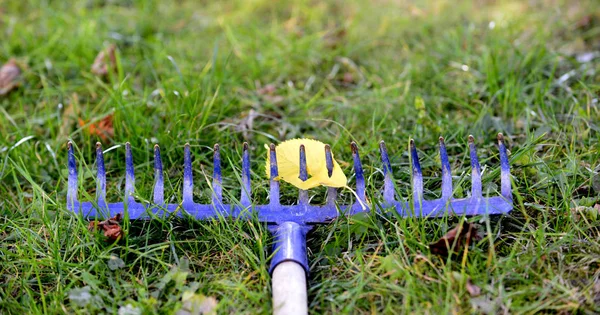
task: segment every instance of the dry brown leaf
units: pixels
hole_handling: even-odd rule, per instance
[[[91,72],[96,75],[103,77],[108,75],[109,71],[114,71],[115,73],[117,69],[116,54],[116,44],[112,44],[98,54],[93,63],[91,67]]]
[[[477,232],[477,225],[468,222],[464,222],[466,223],[460,224],[448,232],[438,241],[429,245],[431,253],[443,256],[447,256],[451,253],[461,253],[464,247],[468,247],[470,243],[481,239]]]
[[[258,114],[255,110],[251,109],[247,114],[246,116],[241,119],[240,120],[237,124],[236,127],[236,131],[238,132],[242,132],[244,139],[249,140],[252,136],[253,135],[249,132],[253,130],[253,126],[254,120],[258,115]]]
[[[15,59],[11,59],[0,68],[0,96],[8,94],[8,93],[19,85],[19,79],[21,75],[21,69],[18,65]]]
[[[284,101],[285,99],[284,97],[280,95],[276,95],[275,92],[277,91],[277,87],[273,84],[268,84],[263,87],[257,90],[257,94],[261,96],[262,99],[269,103],[275,104],[275,105]]]
[[[257,92],[260,95],[272,95],[276,90],[277,89],[275,85],[273,84],[268,84],[263,87],[258,89]]]
[[[109,114],[100,120],[96,122],[89,124],[87,130],[90,135],[95,136],[93,135],[99,136],[102,140],[106,141],[108,138],[112,138],[114,135],[113,120],[114,114]],[[84,127],[89,122],[79,119],[79,126]]]
[[[120,240],[124,235],[124,234],[118,222],[122,219],[122,214],[118,213],[115,216],[104,221],[91,221],[88,226],[89,231],[102,231],[105,237],[109,240],[114,242]]]
[[[473,283],[470,278],[468,278],[466,284],[466,289],[470,295],[472,297],[476,297],[480,295],[481,293],[481,288],[474,284]]]

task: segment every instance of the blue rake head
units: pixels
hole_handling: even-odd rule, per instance
[[[292,205],[281,205],[279,183],[275,178],[279,175],[275,144],[270,144],[270,183],[269,204],[257,205],[251,203],[250,156],[248,144],[244,142],[242,161],[242,189],[238,204],[223,204],[220,148],[218,144],[214,145],[212,187],[212,203],[202,204],[194,202],[192,164],[189,143],[184,146],[184,166],[182,200],[179,204],[165,203],[163,169],[159,146],[154,146],[154,159],[155,179],[152,204],[138,203],[133,196],[135,177],[130,143],[126,143],[126,168],[125,195],[122,202],[108,203],[106,199],[106,177],[102,147],[98,142],[96,149],[97,179],[96,200],[92,202],[82,202],[77,199],[78,187],[77,165],[72,144],[68,142],[68,178],[67,209],[87,217],[112,217],[119,213],[130,219],[147,219],[153,216],[188,215],[200,220],[215,218],[230,218],[249,219],[254,215],[260,221],[268,224],[275,236],[274,255],[271,262],[271,271],[282,261],[295,261],[309,271],[306,249],[306,234],[314,224],[328,223],[341,215],[351,215],[366,211],[395,212],[402,216],[437,217],[445,215],[467,216],[478,215],[505,214],[513,210],[509,162],[503,136],[498,134],[501,181],[501,196],[483,197],[482,190],[481,169],[472,135],[468,137],[471,165],[471,196],[463,199],[453,198],[451,169],[443,138],[439,138],[442,183],[440,199],[424,200],[423,195],[423,177],[416,148],[412,139],[409,146],[412,169],[412,201],[397,200],[394,185],[391,165],[385,144],[382,140],[379,145],[384,177],[382,200],[368,208],[366,196],[364,175],[357,145],[351,142],[358,201],[349,205],[336,205],[337,188],[328,188],[326,204],[322,205],[310,205],[308,197],[308,191],[299,190],[298,204]],[[308,180],[305,149],[303,144],[300,148],[299,175],[302,180]],[[326,166],[330,177],[333,171],[333,160],[330,147],[325,145]]]

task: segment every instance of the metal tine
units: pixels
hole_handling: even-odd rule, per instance
[[[414,140],[410,138],[410,144],[409,142],[411,156],[412,166],[412,179],[413,201],[416,204],[420,204],[423,199],[423,181],[422,172],[417,151],[415,145]]]
[[[96,142],[96,147],[97,173],[97,186],[96,193],[97,203],[99,207],[104,208],[107,206],[106,200],[106,177],[104,159],[103,155],[102,146],[100,142]]]
[[[250,166],[250,162],[249,147],[247,142],[244,142],[243,145],[242,171],[242,182],[243,186],[242,188],[240,201],[243,207],[247,207],[251,206],[250,196],[251,192],[251,183]]]
[[[471,177],[471,198],[481,198],[482,196],[481,168],[478,159],[474,142],[474,137],[471,135],[469,135],[468,140],[470,154],[471,166],[472,170]]]
[[[359,154],[357,145],[355,142],[351,142],[351,148],[353,157],[355,174],[356,180],[356,192],[363,204],[366,203],[365,182],[363,170]]]
[[[125,198],[126,202],[130,203],[134,203],[135,199],[133,196],[134,192],[135,178],[131,146],[129,142],[126,142],[125,146],[126,150],[126,153],[125,157],[126,161],[126,171],[125,194]]]
[[[511,184],[510,177],[510,169],[508,157],[503,135],[502,133],[498,133],[497,137],[499,148],[500,161],[501,173],[501,195],[508,200],[512,200]]]
[[[386,146],[384,141],[382,140],[379,145],[380,153],[383,166],[384,180],[384,191],[383,193],[384,197],[384,201],[389,204],[393,203],[395,200],[394,194],[395,195],[393,182],[392,175],[392,170],[388,155]]]
[[[452,186],[452,182],[451,169],[447,152],[444,139],[443,137],[439,137],[439,145],[440,155],[442,174],[442,194],[441,199],[448,200],[452,198],[453,190]]]
[[[275,145],[271,143],[270,146],[270,193],[269,198],[271,206],[275,206],[280,204],[279,182],[274,179],[278,177],[278,171],[276,151]]]
[[[183,204],[193,204],[193,178],[191,160],[190,146],[187,142],[184,147],[184,168],[183,191]]]
[[[78,181],[78,176],[76,160],[75,159],[73,145],[71,141],[67,142],[68,150],[68,183],[67,198],[68,206],[73,209],[76,203],[78,203],[77,199]]]
[[[213,196],[212,200],[214,205],[222,205],[222,178],[221,165],[220,148],[219,144],[214,144],[213,165],[213,180],[212,184],[213,192]]]
[[[330,145],[326,143],[325,147],[325,151],[326,167],[328,172],[328,176],[331,177],[333,173],[333,159]],[[335,201],[337,197],[337,188],[333,187],[328,187],[327,192],[327,205],[331,207],[335,207]]]
[[[305,147],[302,143],[299,149],[299,178],[300,180],[305,181],[308,179],[307,166]],[[300,189],[299,192],[299,204],[302,205],[308,205],[308,191],[306,190]]]
[[[154,160],[155,182],[153,192],[153,200],[156,205],[163,206],[164,204],[164,188],[163,169],[161,156],[160,152],[160,148],[157,143],[154,147]]]

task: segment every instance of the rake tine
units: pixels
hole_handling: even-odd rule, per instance
[[[395,192],[394,191],[394,187],[392,177],[392,170],[388,155],[386,146],[384,141],[382,140],[379,145],[380,153],[383,166],[384,180],[384,191],[383,193],[384,197],[384,201],[389,204],[393,203],[395,198],[394,196]]]
[[[300,145],[299,152],[299,162],[300,166],[299,171],[299,179],[303,181],[305,181],[308,179],[306,158],[305,147],[304,145]],[[303,205],[307,205],[308,203],[308,192],[309,191],[300,189],[299,192],[299,204]]]
[[[366,203],[365,182],[362,165],[361,163],[357,145],[355,142],[351,142],[351,148],[353,157],[355,174],[356,180],[356,192],[358,196],[363,203]]]
[[[74,210],[76,202],[78,204],[77,197],[78,176],[77,169],[77,165],[75,159],[73,147],[71,140],[67,143],[68,149],[68,181],[67,200],[69,209]]]
[[[184,147],[184,168],[183,191],[183,204],[193,204],[193,178],[191,160],[190,146],[187,142]]]
[[[242,172],[242,182],[243,186],[242,188],[240,201],[243,207],[248,207],[251,205],[250,199],[251,189],[250,160],[249,149],[248,143],[244,141],[243,146]]]
[[[160,151],[160,147],[157,143],[154,147],[154,160],[155,182],[153,192],[153,200],[156,205],[162,206],[164,203],[164,188],[163,169]]]
[[[329,144],[325,144],[325,152],[326,166],[328,174],[328,177],[332,177],[333,171],[333,159],[331,151],[331,148]]]
[[[470,154],[471,166],[472,167],[471,182],[472,187],[471,192],[472,198],[481,198],[482,196],[481,168],[478,159],[474,142],[474,137],[471,135],[469,135],[468,140]]]
[[[451,170],[444,139],[445,138],[441,137],[439,139],[439,144],[440,156],[442,172],[442,199],[445,200],[451,199],[453,191],[452,185],[452,181]]]
[[[214,191],[212,201],[215,206],[222,204],[222,178],[221,165],[220,148],[219,144],[214,144],[213,165],[213,178],[212,187]]]
[[[509,163],[506,146],[505,146],[503,134],[499,133],[497,137],[499,148],[500,161],[501,171],[501,195],[507,199],[512,200],[511,186],[510,177],[510,168]]]
[[[410,144],[409,142],[411,156],[412,166],[412,177],[413,199],[414,204],[420,204],[422,200],[423,196],[423,183],[422,172],[417,151],[415,145],[414,140],[410,138]]]
[[[134,192],[135,178],[131,146],[129,142],[126,142],[125,146],[126,148],[126,157],[125,155],[126,163],[126,171],[125,194],[125,198],[126,202],[131,203],[136,202],[133,196]]]
[[[99,207],[104,208],[107,206],[106,200],[106,177],[104,160],[101,142],[97,142],[96,145],[97,167],[97,187],[96,191],[97,203]]]
[[[275,178],[279,177],[278,176],[277,158],[275,145],[271,143],[270,146],[270,193],[269,197],[271,206],[275,206],[280,204],[279,183]]]
[[[331,148],[329,144],[325,144],[325,151],[326,167],[328,172],[328,176],[331,177],[333,173],[333,159],[331,151]],[[328,187],[327,190],[327,205],[331,207],[335,207],[335,201],[337,197],[337,189],[334,187]]]

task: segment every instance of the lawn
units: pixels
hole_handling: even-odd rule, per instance
[[[600,2],[536,0],[528,1],[292,1],[283,4],[260,0],[224,2],[203,1],[0,1],[0,65],[13,58],[22,70],[18,87],[0,98],[0,314],[31,313],[175,313],[190,299],[216,301],[217,313],[270,313],[272,309],[269,272],[272,238],[265,225],[253,220],[196,221],[188,218],[122,222],[125,237],[115,244],[88,230],[88,221],[66,210],[67,141],[72,139],[80,169],[80,199],[93,199],[95,192],[95,142],[100,141],[105,149],[108,200],[123,200],[125,176],[124,143],[131,142],[136,174],[136,200],[152,200],[154,144],[162,146],[166,199],[175,204],[181,201],[184,144],[191,143],[196,202],[209,203],[212,193],[205,177],[211,175],[213,144],[221,145],[225,199],[234,202],[239,198],[242,143],[249,142],[252,156],[253,203],[268,203],[264,144],[302,137],[329,142],[352,187],[354,183],[350,142],[357,142],[365,171],[369,200],[380,200],[383,175],[378,153],[379,140],[385,140],[390,154],[397,193],[407,200],[411,195],[408,143],[413,138],[420,152],[426,199],[440,197],[438,137],[445,136],[453,171],[455,197],[468,197],[471,185],[467,136],[473,134],[483,167],[483,190],[486,197],[500,194],[500,177],[496,134],[502,132],[507,139],[513,183],[514,210],[507,216],[427,219],[393,217],[376,214],[342,219],[315,228],[309,235],[309,309],[314,313],[538,313],[600,313],[600,205],[600,127]],[[444,257],[431,253],[429,246],[464,219],[477,224],[483,237],[460,254]],[[114,44],[115,60],[107,59],[106,76],[91,68],[97,55]],[[290,185],[282,185],[282,203],[295,203],[298,190]],[[310,190],[311,203],[325,203],[325,187]],[[345,205],[355,197],[343,189],[338,202]],[[473,294],[471,284],[480,288],[480,294]]]

